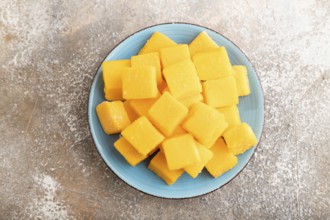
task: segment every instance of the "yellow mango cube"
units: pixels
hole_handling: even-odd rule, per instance
[[[218,46],[209,36],[205,31],[203,31],[189,44],[189,48],[191,56],[193,57],[195,54],[203,52],[211,51],[218,48]]]
[[[102,73],[104,84],[104,88],[105,98],[108,100],[121,100],[123,99],[122,94],[122,75],[124,67],[128,67],[132,64],[130,64],[130,60],[114,60],[112,61],[106,61],[102,63]]]
[[[224,116],[215,109],[203,103],[195,103],[190,107],[188,115],[182,126],[185,130],[189,132],[203,145],[209,149],[219,137],[220,137],[227,126]]]
[[[226,50],[223,46],[215,50],[207,52],[199,53],[193,56],[193,63],[195,64],[198,75],[200,80],[209,80],[216,79],[224,77],[231,75],[233,71],[231,63]]]
[[[114,144],[114,146],[125,159],[131,166],[135,166],[142,161],[147,158],[146,156],[142,155],[123,137],[120,137]]]
[[[182,44],[171,47],[160,49],[160,56],[163,69],[164,68],[171,65],[179,62],[183,60],[190,59],[190,57],[189,48],[187,44]]]
[[[175,170],[183,168],[187,166],[201,161],[200,156],[194,139],[192,135],[190,134],[185,134],[183,135],[176,136],[166,139],[162,144],[162,148],[164,152],[167,163],[169,170]]]
[[[148,117],[150,120],[155,126],[159,130],[166,136],[170,136],[178,125],[180,124],[187,115],[188,113],[188,109],[171,95],[167,92],[165,92],[154,104],[149,110],[148,113]]]
[[[133,110],[138,116],[143,116],[147,115],[148,112],[152,105],[157,101],[159,97],[155,97],[157,98],[147,99],[129,100],[129,104],[130,106]]]
[[[139,116],[131,106],[130,102],[132,101],[130,100],[125,100],[127,101],[123,101],[125,102],[123,103],[127,114],[131,122],[135,121]]]
[[[132,67],[147,66],[152,66],[156,69],[157,79],[157,83],[158,85],[162,84],[163,79],[162,78],[161,67],[159,53],[157,52],[153,52],[155,53],[151,53],[140,55],[132,56],[131,59],[131,65]]]
[[[160,49],[170,47],[177,45],[175,42],[163,34],[159,32],[155,32],[146,43],[143,48],[139,51],[139,55],[142,54],[150,53],[155,52],[159,52]]]
[[[236,156],[230,151],[228,149],[225,143],[222,138],[221,138],[216,141],[216,143],[209,149],[213,152],[213,156],[211,160],[205,166],[209,173],[215,178],[219,177],[221,175],[231,169],[237,164],[238,160]]]
[[[155,98],[159,94],[157,86],[156,71],[154,67],[150,66],[140,66],[136,67],[124,68],[124,71],[122,76],[122,80],[123,98],[128,99],[142,99]]]
[[[203,89],[203,93],[205,101],[205,103],[212,107],[217,108],[229,106],[233,105],[237,105],[239,101],[237,89],[236,84],[236,82],[233,76],[230,76],[222,78],[213,80],[208,80],[202,83]]]
[[[243,153],[257,144],[257,139],[251,127],[246,123],[242,123],[238,125],[237,125],[224,133],[223,136],[225,140],[229,150],[235,155],[238,155]]]
[[[163,74],[165,78],[170,92],[174,97],[179,99],[182,98],[194,95],[201,93],[202,89],[194,64],[189,60],[184,60],[163,69]]]
[[[197,94],[195,95],[194,95],[182,98],[178,100],[180,102],[184,105],[189,108],[192,104],[199,102],[202,102],[203,101],[203,97],[202,94]]]
[[[142,116],[136,120],[130,125],[125,128],[121,133],[124,138],[141,154],[144,156],[148,155],[151,151],[152,151],[164,140],[164,136],[157,130],[145,116]]]
[[[184,170],[183,169],[173,170],[169,170],[168,168],[166,159],[164,154],[162,153],[164,152],[159,151],[152,159],[149,164],[148,168],[152,171],[158,176],[165,181],[168,185],[172,185],[173,183],[177,181],[177,180],[184,172]]]
[[[110,102],[105,101],[96,106],[96,110],[99,120],[103,129],[106,134],[113,134],[121,132],[124,129],[129,125],[130,125],[130,120],[124,107],[123,102],[119,101],[116,101]]]
[[[224,132],[228,130],[241,123],[238,107],[235,105],[233,105],[231,106],[219,108],[217,110],[224,115],[225,119],[228,124],[228,126]]]
[[[196,145],[201,159],[201,161],[197,163],[184,167],[184,169],[192,178],[196,178],[201,171],[202,171],[204,167],[207,163],[213,156],[213,152],[208,149],[196,141]]]
[[[240,96],[246,96],[250,94],[250,89],[248,75],[247,70],[245,66],[237,65],[235,66],[233,66],[234,74],[233,74],[235,78],[238,92],[239,97]]]

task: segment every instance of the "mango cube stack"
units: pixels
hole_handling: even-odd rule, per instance
[[[124,60],[104,61],[102,66],[105,99],[113,101],[111,102],[104,101],[96,107],[96,112],[104,132],[109,135],[121,133],[121,137],[113,144],[116,149],[131,166],[135,166],[149,157],[153,157],[147,167],[169,185],[174,183],[185,171],[191,178],[196,178],[205,168],[215,179],[237,165],[238,160],[236,156],[244,152],[257,144],[257,139],[251,127],[247,124],[241,121],[238,108],[239,96],[245,96],[251,94],[247,70],[245,66],[238,65],[232,66],[225,47],[219,46],[210,38],[206,32],[202,32],[189,44],[178,44],[160,32],[155,32],[136,55]]]
[[[105,101],[98,105],[97,104],[96,110],[99,120],[103,129],[106,134],[113,134],[121,132],[124,129],[130,124],[130,120],[123,104],[121,101],[117,101],[109,102]]]

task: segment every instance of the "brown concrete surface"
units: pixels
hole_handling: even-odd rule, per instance
[[[170,1],[147,0],[126,1],[74,0],[70,1],[30,0],[1,0],[0,8],[0,219],[189,219],[330,219],[330,73],[330,1],[315,0],[269,1],[264,0],[220,1]],[[225,35],[245,51],[258,72],[265,93],[265,123],[262,141],[253,158],[243,172],[235,179],[224,187],[208,195],[186,200],[166,200],[143,194],[125,184],[112,173],[103,162],[97,152],[88,129],[87,112],[87,103],[89,88],[94,74],[102,60],[113,47],[127,36],[147,26],[170,21],[191,22],[209,27]]]

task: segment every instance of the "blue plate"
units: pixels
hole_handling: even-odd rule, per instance
[[[125,182],[136,189],[151,195],[166,198],[188,198],[206,194],[219,188],[234,178],[246,165],[254,153],[256,146],[239,156],[238,164],[231,170],[219,177],[215,179],[204,170],[195,180],[185,173],[177,182],[169,186],[162,180],[147,168],[149,161],[142,162],[137,167],[131,167],[116,150],[112,144],[120,137],[117,135],[108,136],[103,132],[95,111],[96,106],[104,100],[102,73],[101,67],[99,67],[92,84],[90,92],[88,110],[89,122],[91,133],[98,151],[105,162],[114,173]],[[189,43],[202,31],[206,31],[209,35],[218,45],[222,45],[226,47],[231,61],[233,65],[245,65],[248,70],[251,91],[251,95],[240,98],[238,107],[240,112],[241,120],[248,123],[252,128],[259,140],[262,132],[264,117],[264,101],[262,89],[255,71],[245,54],[234,44],[229,40],[220,34],[207,28],[195,25],[182,23],[159,24],[139,31],[125,39],[111,51],[105,60],[109,60],[128,59],[132,56],[137,54],[150,36],[157,31],[161,32],[178,43]]]

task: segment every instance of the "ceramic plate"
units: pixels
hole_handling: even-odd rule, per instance
[[[95,75],[90,92],[88,110],[89,122],[91,133],[98,151],[105,162],[114,173],[125,182],[136,189],[148,194],[165,198],[187,198],[202,195],[213,191],[219,188],[234,178],[246,165],[254,153],[256,147],[254,147],[238,157],[239,161],[235,167],[218,178],[214,179],[204,170],[197,178],[193,179],[187,174],[182,175],[177,182],[170,186],[166,185],[166,183],[147,168],[149,160],[143,162],[135,167],[131,167],[117,151],[112,144],[118,139],[119,135],[106,135],[103,131],[96,115],[95,107],[104,100],[102,73],[101,66]],[[188,44],[202,31],[206,31],[209,35],[218,45],[222,45],[226,47],[231,61],[233,65],[245,65],[248,70],[251,92],[249,96],[240,98],[238,107],[240,112],[241,120],[248,123],[252,128],[259,140],[262,132],[264,116],[264,100],[262,90],[256,72],[246,56],[235,44],[220,34],[208,28],[202,27],[197,25],[181,23],[170,23],[157,25],[144,29],[135,33],[124,40],[113,49],[105,59],[106,60],[128,59],[132,56],[137,54],[150,36],[157,31],[161,32],[175,41],[175,42]]]

